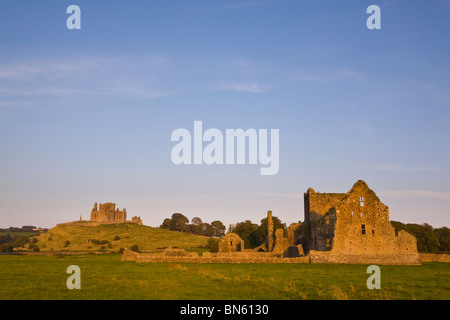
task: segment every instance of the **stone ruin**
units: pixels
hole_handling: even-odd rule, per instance
[[[102,204],[101,202],[98,206],[96,201],[94,207],[91,212],[91,216],[90,221],[105,223],[109,223],[130,222],[135,223],[141,225],[143,224],[141,219],[137,216],[132,217],[132,220],[126,220],[127,214],[125,207],[123,210],[116,209],[116,204],[110,202]]]
[[[267,237],[265,242],[258,247],[251,249],[244,249],[244,242],[236,233],[228,233],[219,243],[219,251],[217,255],[218,257],[231,254],[237,255],[238,252],[242,257],[244,254],[253,255],[256,253],[262,256],[279,258],[286,257],[290,258],[303,256],[303,249],[301,245],[295,245],[295,232],[299,227],[301,223],[292,223],[287,229],[287,237],[284,237],[284,230],[282,229],[273,230],[273,226],[272,211],[268,211],[267,216]]]
[[[310,253],[311,261],[320,262],[399,264],[420,264],[420,260],[418,255],[416,238],[405,231],[396,232],[389,219],[389,209],[368,186],[364,181],[358,180],[348,193],[318,193],[311,188],[304,194],[305,220],[298,232],[298,236],[295,241],[303,246],[305,251]]]
[[[228,233],[220,241],[218,254],[205,252],[202,258],[197,254],[170,256],[166,254],[139,254],[124,252],[123,260],[131,260],[139,262],[155,262],[164,261],[177,262],[264,263],[350,263],[373,264],[421,264],[417,248],[416,238],[405,231],[396,232],[389,219],[389,209],[367,185],[364,181],[358,180],[348,193],[317,193],[310,187],[304,195],[304,223],[292,223],[286,230],[287,235],[285,238],[283,229],[273,230],[272,211],[268,212],[267,240],[260,246],[253,249],[246,249],[243,241],[236,233]]]

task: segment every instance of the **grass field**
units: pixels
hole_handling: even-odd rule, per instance
[[[0,232],[0,236],[3,235],[8,235],[8,233],[11,237],[15,235],[20,236],[25,236],[27,237],[37,235],[40,233],[36,232],[10,232],[6,231],[8,232]]]
[[[429,300],[450,299],[450,263],[426,263],[420,266],[381,266],[381,289],[370,290],[365,286],[368,277],[366,265],[325,264],[211,264],[149,263],[122,262],[119,254],[108,254],[98,255],[90,254],[73,256],[0,256],[0,299],[157,299],[171,300],[178,299],[272,300],[293,299],[414,299]],[[66,285],[66,281],[69,276],[66,272],[68,265],[78,265],[81,270],[81,290],[69,290]]]

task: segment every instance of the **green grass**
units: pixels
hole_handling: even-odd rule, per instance
[[[21,236],[25,236],[27,237],[40,234],[37,232],[12,232],[9,231],[5,232],[0,232],[0,236],[3,235],[8,235],[8,233],[11,237],[15,235]]]
[[[249,300],[314,299],[419,299],[427,300],[450,299],[450,264],[440,263],[426,263],[420,266],[381,266],[381,290],[370,290],[365,286],[368,277],[366,265],[324,264],[209,264],[149,263],[121,262],[121,255],[113,254],[96,255],[95,254],[71,256],[0,256],[0,299],[202,299]],[[68,290],[65,282],[69,276],[66,272],[68,265],[78,265],[81,270],[81,290]]]
[[[118,251],[122,248],[129,248],[136,243],[141,250],[156,250],[170,245],[174,247],[185,248],[190,248],[202,246],[206,246],[208,238],[202,236],[139,225],[132,223],[127,223],[107,224],[95,226],[86,225],[81,222],[70,225],[62,225],[54,227],[47,232],[33,238],[37,238],[36,246],[38,246],[41,252],[50,251],[98,251],[102,249],[108,251]],[[97,244],[91,240],[106,241],[108,243]],[[24,250],[28,249],[28,245],[25,245]],[[114,240],[117,236],[119,240]],[[67,240],[70,244],[66,245]]]

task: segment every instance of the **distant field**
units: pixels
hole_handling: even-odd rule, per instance
[[[293,299],[418,299],[428,300],[450,299],[450,263],[426,263],[420,266],[381,266],[381,290],[369,290],[366,286],[367,275],[367,265],[321,264],[197,264],[163,263],[150,264],[120,261],[121,256],[117,254],[106,254],[98,255],[91,254],[74,256],[0,256],[0,299],[183,299],[222,299],[240,300],[247,299],[270,300]],[[68,290],[65,282],[69,276],[66,272],[67,266],[75,264],[81,268],[81,290]]]
[[[191,234],[138,225],[133,223],[127,223],[107,224],[95,226],[89,226],[81,222],[68,225],[63,225],[57,226],[38,236],[32,238],[30,242],[22,249],[28,250],[31,243],[34,247],[38,247],[41,252],[50,251],[118,251],[122,248],[129,248],[133,245],[138,245],[141,250],[156,250],[170,245],[175,247],[184,248],[192,248],[202,246],[206,246],[208,237],[199,236]]]

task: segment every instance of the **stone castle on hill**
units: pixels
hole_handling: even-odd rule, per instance
[[[132,217],[132,220],[127,220],[127,213],[125,208],[122,210],[116,209],[116,204],[110,202],[102,204],[97,205],[97,202],[96,202],[91,212],[91,216],[90,221],[102,222],[109,223],[132,222],[141,225],[143,224],[141,219],[137,216]]]
[[[405,231],[396,232],[389,219],[389,209],[368,186],[364,181],[358,180],[347,193],[317,193],[310,187],[304,195],[304,222],[291,224],[286,231],[282,229],[274,230],[271,210],[267,214],[267,240],[260,246],[253,249],[246,249],[244,241],[235,233],[228,233],[219,241],[219,252],[215,254],[206,252],[200,258],[197,253],[185,252],[181,249],[171,249],[161,254],[137,254],[127,250],[121,260],[133,260],[139,262],[157,262],[166,261],[177,262],[262,263],[339,263],[374,264],[421,264],[415,237]]]

